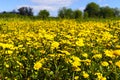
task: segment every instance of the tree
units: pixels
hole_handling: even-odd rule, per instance
[[[88,13],[86,12],[84,12],[84,16],[83,16],[85,19],[88,18]]]
[[[93,2],[92,2],[88,4],[87,5],[85,9],[85,10],[83,11],[88,13],[88,17],[98,17],[98,16],[100,9],[99,5]]]
[[[58,13],[58,17],[63,18],[65,18],[65,14],[67,9],[65,8],[67,7],[62,7],[64,8],[59,9]]]
[[[120,9],[116,8],[112,9],[114,10],[115,17],[120,17]]]
[[[66,19],[74,18],[72,9],[70,8],[62,7],[64,8],[61,8],[58,12],[58,17],[63,18],[68,18]]]
[[[74,18],[73,12],[71,8],[69,8],[66,10],[65,17],[65,18],[69,19]]]
[[[32,8],[28,7],[22,7],[17,10],[20,12],[17,12],[21,15],[33,16],[33,13]]]
[[[82,18],[82,11],[78,10],[73,11],[74,15],[73,13],[75,19]]]
[[[37,15],[41,18],[44,19],[48,18],[50,14],[49,15],[49,11],[45,10],[40,10],[39,14]]]
[[[101,7],[100,10],[100,17],[104,18],[108,18],[115,17],[114,10],[108,6],[104,7]]]

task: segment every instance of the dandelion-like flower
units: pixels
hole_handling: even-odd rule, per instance
[[[103,66],[107,66],[106,67],[110,64],[108,62],[104,61],[100,64]]]
[[[115,61],[115,65],[119,67],[120,69],[120,60],[116,62]]]
[[[38,69],[42,68],[42,63],[38,62],[37,61],[34,65],[34,69],[36,70],[40,70]]]

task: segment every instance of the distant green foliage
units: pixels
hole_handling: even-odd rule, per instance
[[[100,12],[100,17],[104,18],[108,18],[115,17],[114,12],[115,11],[111,8],[107,6],[105,7],[101,7]]]
[[[74,18],[77,19],[81,19],[82,17],[82,11],[78,10],[76,10],[72,13],[74,13]]]
[[[65,7],[61,8],[58,12],[58,17],[61,18],[67,18],[68,19],[73,18],[73,12],[71,8],[68,8]]]
[[[115,17],[120,17],[120,9],[119,8],[115,8],[113,9],[114,11]]]
[[[58,17],[60,18],[71,19],[77,19],[82,18],[82,11],[78,10],[73,10],[70,8],[68,8],[64,7],[60,9],[58,13]]]
[[[114,18],[120,18],[120,9],[118,8],[112,8],[108,6],[106,6],[102,7],[95,3],[96,2],[91,2],[89,3],[88,3],[83,11],[83,13],[81,10],[77,9],[78,10],[72,10],[74,9],[70,8],[63,7],[58,10],[58,15],[56,16],[50,16],[50,12],[48,10],[44,9],[45,10],[40,10],[37,16],[33,15],[33,9],[29,7],[21,7],[17,10],[14,10],[10,12],[5,12],[7,11],[0,12],[0,18],[14,18],[14,17],[26,19],[25,18],[36,20],[39,19],[44,19],[48,20],[55,19],[78,19],[76,20],[80,19],[81,20],[82,18],[87,19],[96,18],[100,19],[98,18],[106,18],[104,19],[109,18],[107,19]]]
[[[84,19],[88,18],[88,13],[86,12],[85,11],[83,17],[84,15]]]
[[[99,5],[93,2],[92,2],[88,4],[87,5],[85,9],[85,10],[83,11],[88,13],[88,17],[93,17],[93,18],[98,16],[100,9]]]
[[[22,15],[33,16],[33,13],[32,8],[28,7],[22,7],[18,9],[20,15]]]
[[[40,10],[39,14],[38,15],[39,17],[43,19],[47,19],[48,18],[50,14],[49,11],[45,10]]]

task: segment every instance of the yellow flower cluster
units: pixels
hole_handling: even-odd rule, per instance
[[[5,78],[11,80],[18,79],[16,80],[24,79],[28,79],[32,80],[34,79],[49,80],[80,80],[84,80],[84,78],[90,80],[107,80],[107,78],[110,80],[114,79],[119,80],[120,76],[116,74],[120,74],[120,41],[120,20],[109,20],[105,22],[103,21],[87,21],[65,20],[34,20],[36,21],[29,20],[25,20],[13,19],[8,21],[4,20],[0,20],[0,68],[4,68],[0,70],[0,77]],[[111,76],[114,74],[115,75],[112,79]],[[10,77],[13,79],[9,79]]]

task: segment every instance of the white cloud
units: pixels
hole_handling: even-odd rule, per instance
[[[22,5],[17,7],[19,8],[23,6],[26,7],[30,7],[34,9],[32,10],[36,13],[37,11],[37,13],[41,10],[45,9],[53,13],[53,14],[52,14],[50,15],[54,15],[54,13],[56,13],[57,12],[59,8],[64,7],[68,7],[75,1],[77,0],[30,0],[32,3],[32,5]]]
[[[48,5],[52,5],[50,6],[54,5],[61,6],[59,5],[64,6],[69,6],[72,2],[74,0],[31,0],[31,2],[33,2],[37,4]]]
[[[63,6],[67,7],[71,5],[73,1],[74,0],[31,0],[31,2],[32,2],[37,5],[32,5],[32,7],[36,10],[46,9],[50,11],[55,11],[59,9],[61,7],[65,7]]]
[[[52,6],[49,6],[45,5],[47,6],[43,5],[38,6],[40,5],[36,6],[31,6],[34,10],[38,11],[41,10],[46,9],[50,11],[55,11],[56,9],[56,8]]]
[[[103,4],[99,6],[106,7],[104,6],[109,6],[109,4]]]
[[[79,7],[79,10],[84,11],[85,7]]]

